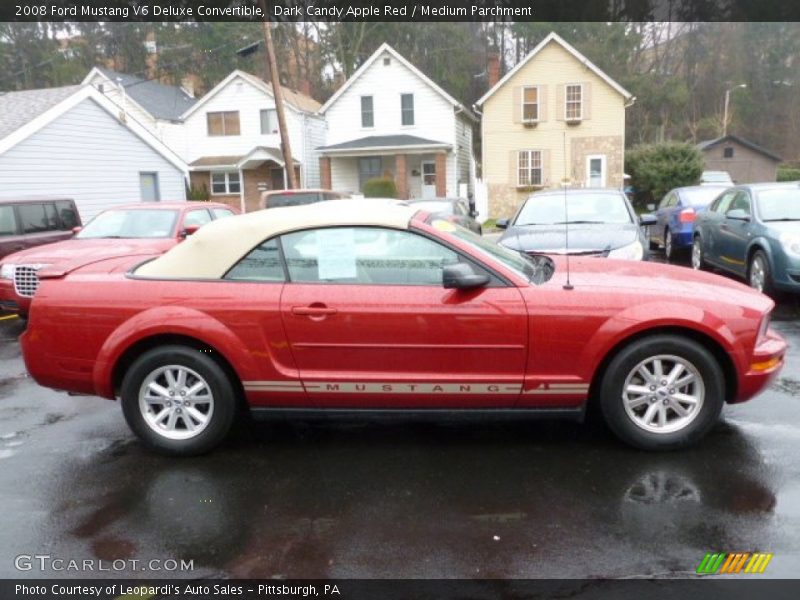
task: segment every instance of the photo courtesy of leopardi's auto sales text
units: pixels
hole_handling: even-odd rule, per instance
[[[0,600],[307,600],[511,600],[527,598],[728,600],[800,598],[800,467],[795,459],[800,418],[800,5],[749,0],[467,0],[12,0],[0,4]]]

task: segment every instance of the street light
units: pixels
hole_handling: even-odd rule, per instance
[[[723,126],[723,130],[722,137],[725,137],[727,134],[728,120],[729,108],[729,104],[730,96],[731,92],[737,89],[742,89],[747,88],[747,84],[743,83],[726,90],[725,94],[724,107]]]

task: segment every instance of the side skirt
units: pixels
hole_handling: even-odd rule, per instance
[[[295,419],[302,420],[325,419],[392,420],[407,420],[411,421],[426,420],[440,421],[445,420],[463,420],[467,421],[482,420],[496,421],[546,419],[564,419],[582,422],[585,416],[586,404],[579,407],[530,409],[370,409],[336,408],[291,408],[251,407],[250,412],[254,419],[260,420],[281,419]]]

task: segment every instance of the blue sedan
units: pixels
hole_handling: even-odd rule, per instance
[[[692,245],[694,225],[697,214],[706,209],[709,204],[727,188],[726,186],[703,185],[697,186],[676,188],[667,193],[660,203],[654,215],[657,223],[649,228],[649,238],[651,249],[663,246],[667,260],[673,260],[679,252],[690,249]]]
[[[692,250],[692,266],[696,269],[711,266],[745,278],[752,288],[767,293],[779,290],[800,292],[800,182],[743,185],[728,189],[714,201],[708,209],[699,215],[694,225],[694,236]]]

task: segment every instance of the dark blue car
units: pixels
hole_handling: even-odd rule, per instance
[[[665,195],[654,214],[656,218],[656,225],[649,227],[649,238],[651,250],[663,246],[667,260],[673,260],[680,252],[691,248],[693,239],[694,225],[697,214],[706,209],[709,204],[727,188],[726,186],[703,185],[698,186],[675,188]]]
[[[747,279],[750,286],[767,294],[776,290],[800,292],[800,182],[743,185],[728,189],[715,200],[706,211],[699,214],[694,226],[695,230],[692,249],[692,265],[696,270],[710,265]]]

